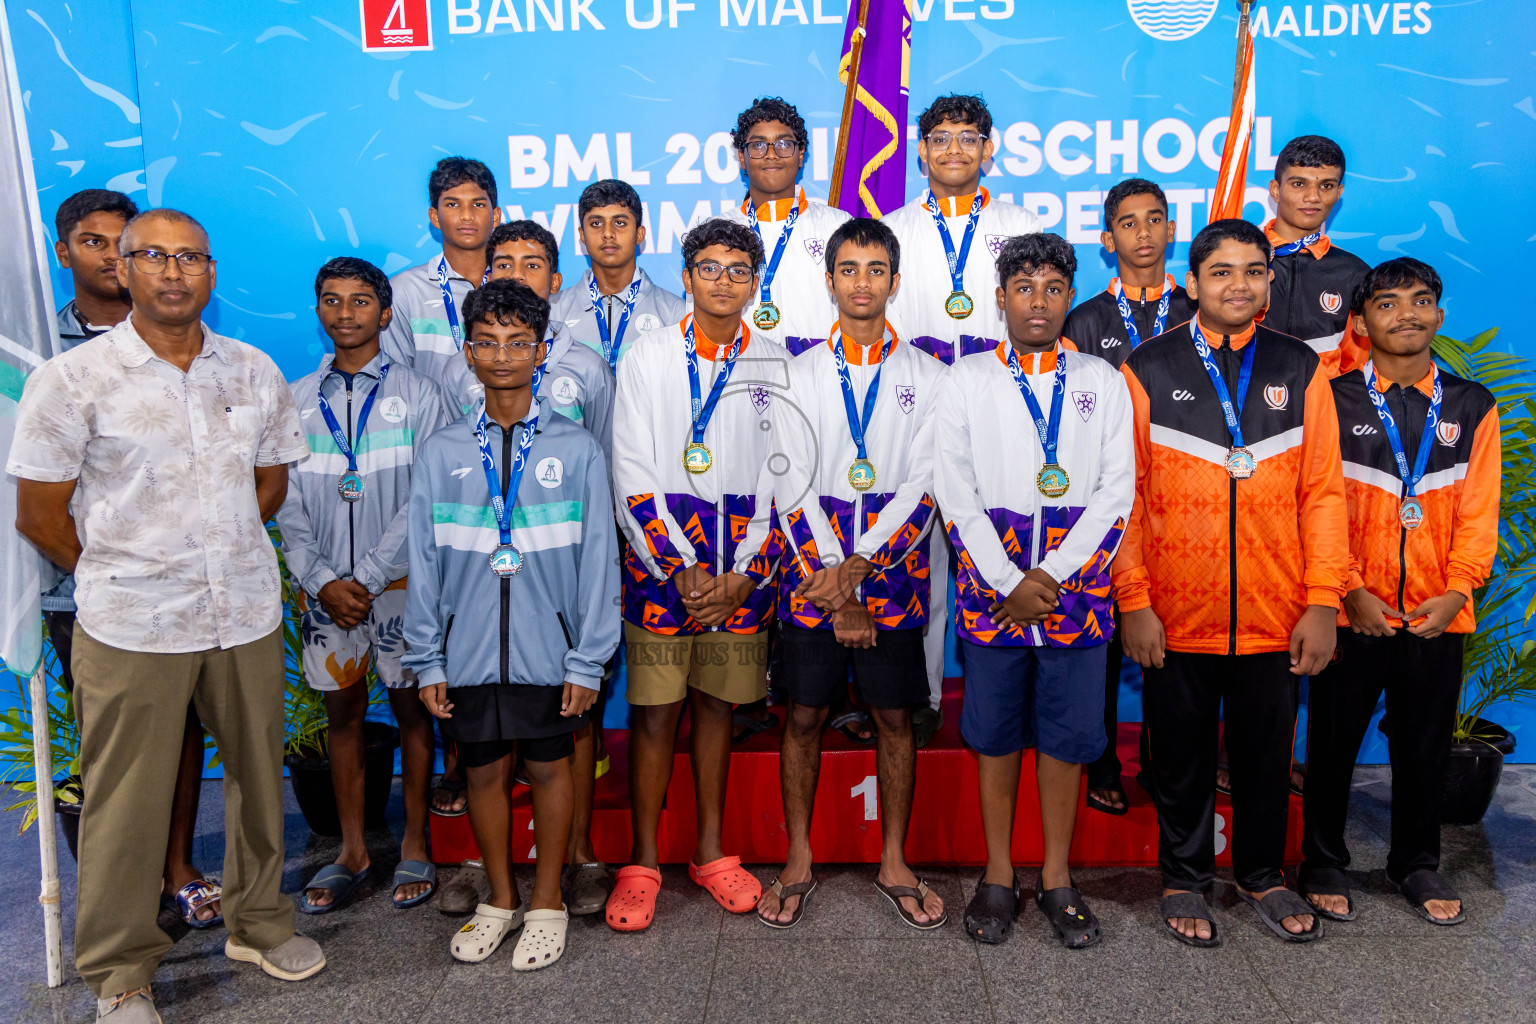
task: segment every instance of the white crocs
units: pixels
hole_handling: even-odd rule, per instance
[[[513,966],[516,971],[531,971],[550,966],[560,960],[565,948],[569,914],[562,904],[562,910],[530,910],[526,915],[526,926],[514,949]]]
[[[512,910],[505,910],[483,903],[477,906],[473,917],[454,936],[450,948],[453,957],[461,962],[474,963],[483,961],[493,954],[509,934],[523,925],[524,911],[522,905]]]

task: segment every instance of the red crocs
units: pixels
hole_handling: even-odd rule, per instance
[[[744,913],[754,910],[762,894],[762,888],[756,877],[742,867],[738,856],[727,856],[701,866],[689,863],[689,875],[693,881],[707,890],[724,909],[733,913]]]
[[[639,865],[629,865],[618,870],[615,877],[615,886],[607,901],[605,915],[610,928],[620,931],[641,931],[652,923],[662,879],[660,871]]]

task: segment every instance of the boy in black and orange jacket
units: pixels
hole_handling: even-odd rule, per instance
[[[1444,926],[1465,920],[1460,898],[1437,873],[1440,849],[1439,808],[1460,684],[1463,639],[1476,628],[1471,595],[1491,570],[1498,542],[1501,459],[1498,409],[1487,388],[1439,369],[1432,361],[1431,343],[1444,318],[1441,280],[1433,268],[1409,257],[1386,262],[1368,273],[1352,296],[1355,332],[1369,335],[1373,358],[1362,367],[1333,381],[1346,478],[1352,568],[1338,630],[1338,656],[1312,687],[1301,890],[1328,917],[1353,920],[1344,827],[1354,762],[1379,697],[1385,688],[1392,779],[1392,825],[1386,872],[1420,916]]]
[[[1349,551],[1342,525],[1346,512],[1337,420],[1328,375],[1315,350],[1253,322],[1268,298],[1270,246],[1261,230],[1243,220],[1221,220],[1202,230],[1191,246],[1186,288],[1199,307],[1195,319],[1137,348],[1123,366],[1135,409],[1137,500],[1114,570],[1124,650],[1145,669],[1144,716],[1152,758],[1150,776],[1159,816],[1164,918],[1172,935],[1193,946],[1219,943],[1203,894],[1213,879],[1215,778],[1219,713],[1223,707],[1235,813],[1232,856],[1239,893],[1283,939],[1308,942],[1322,933],[1310,904],[1283,886],[1282,865],[1287,819],[1288,781],[1299,677],[1320,671],[1334,652],[1334,621],[1347,581]]]

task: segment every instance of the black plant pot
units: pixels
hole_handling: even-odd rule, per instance
[[[79,802],[69,803],[56,798],[54,802],[60,830],[63,835],[72,858],[78,861],[78,840],[80,816],[82,806]]]
[[[1505,729],[1493,723],[1477,718],[1473,734],[1485,736],[1487,740],[1471,739],[1465,743],[1453,744],[1441,801],[1441,820],[1443,824],[1470,825],[1480,822],[1490,805],[1500,780],[1505,757],[1515,750],[1515,740]]]
[[[306,822],[315,834],[328,837],[339,837],[341,832],[328,758],[289,754],[284,757],[284,765],[288,768],[291,786]],[[395,726],[371,721],[364,723],[365,749],[365,789],[364,798],[365,828],[383,828],[393,775],[394,751],[399,747],[399,734]]]

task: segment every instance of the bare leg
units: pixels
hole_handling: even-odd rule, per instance
[[[633,839],[630,863],[652,868],[658,867],[659,852],[657,842],[659,820],[673,768],[677,726],[683,704],[680,700],[668,705],[632,705],[629,757]]]
[[[723,857],[721,834],[730,761],[733,705],[696,689],[690,688],[690,751],[695,784],[698,838],[693,863],[702,865]]]
[[[821,735],[830,710],[790,703],[781,750],[781,787],[788,841],[788,856],[778,879],[786,886],[807,881],[812,877],[813,856],[809,838],[820,765]],[[791,895],[782,907],[776,896],[766,890],[759,904],[759,914],[786,925],[791,919],[801,897]]]
[[[596,734],[601,730],[594,719],[574,734],[575,752],[569,764],[573,795],[573,806],[569,841],[566,847],[566,859],[573,864],[596,862],[590,834],[595,790]]]
[[[164,892],[172,896],[183,886],[203,877],[191,862],[204,761],[204,734],[195,708],[189,706],[182,741],[182,747],[175,786],[164,873]],[[220,912],[220,901],[213,901],[198,910],[196,916],[201,921],[210,920]]]
[[[1042,870],[1042,887],[1047,890],[1071,885],[1068,859],[1075,826],[1082,769],[1082,765],[1065,762],[1037,752],[1036,771],[1041,811],[1044,858]]]
[[[531,898],[531,910],[562,910],[561,875],[571,828],[573,805],[573,784],[570,757],[555,761],[543,762],[524,759],[531,785],[535,839],[537,848],[535,884]]]
[[[400,854],[402,860],[427,861],[427,823],[433,740],[431,721],[414,688],[388,689],[389,702],[400,730],[401,746],[402,781],[405,810],[405,825]],[[393,897],[399,902],[418,896],[428,890],[427,882],[402,885]]]
[[[354,875],[370,865],[370,860],[364,838],[364,751],[363,724],[368,702],[367,685],[360,682],[339,690],[326,692],[324,698],[329,723],[328,750],[335,800],[342,831],[342,847],[335,860]],[[306,899],[313,907],[331,903],[332,891],[313,889],[306,892]]]
[[[1011,838],[1014,827],[1021,771],[1022,751],[1017,751],[1000,757],[978,755],[978,772],[981,813],[988,858],[984,879],[987,883],[1012,887],[1015,881],[1011,855]]]
[[[876,755],[883,844],[878,880],[885,885],[916,886],[918,879],[905,860],[904,846],[909,824],[915,781],[915,741],[913,737],[910,708],[874,708],[871,713],[876,723],[877,741]],[[943,902],[937,893],[931,892],[920,907],[916,900],[903,897],[901,902],[918,923],[926,923],[943,915]]]
[[[511,869],[510,820],[512,757],[508,755],[489,765],[465,768],[468,790],[470,822],[492,890],[488,904],[503,910],[514,910],[518,905],[518,893]]]

